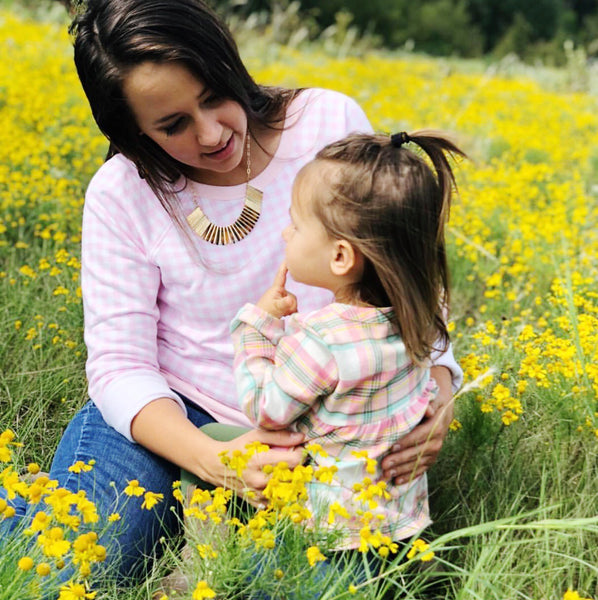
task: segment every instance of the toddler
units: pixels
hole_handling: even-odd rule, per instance
[[[255,426],[270,430],[291,428],[304,434],[308,443],[318,443],[325,452],[311,451],[310,458],[315,467],[335,466],[338,470],[332,483],[312,482],[307,486],[312,508],[344,507],[353,516],[358,508],[371,508],[379,532],[395,541],[413,536],[430,523],[425,473],[404,484],[381,487],[375,505],[356,505],[354,486],[368,478],[373,482],[380,478],[379,459],[402,437],[418,424],[437,390],[430,373],[430,353],[447,349],[449,341],[445,318],[449,297],[448,273],[444,236],[454,178],[447,156],[465,154],[439,133],[424,131],[391,135],[355,134],[325,147],[296,175],[290,212],[291,223],[284,231],[286,257],[271,287],[256,304],[246,304],[231,324],[235,353],[235,377],[241,408]],[[335,300],[323,308],[305,314],[297,312],[296,298],[285,289],[287,271],[296,282],[328,289]],[[339,548],[359,548],[361,523],[354,516],[347,521],[346,536]],[[406,148],[419,145],[427,159]]]

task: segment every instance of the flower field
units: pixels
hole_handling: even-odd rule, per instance
[[[471,158],[456,168],[460,192],[452,208],[448,237],[453,286],[450,325],[455,352],[465,371],[465,385],[456,398],[456,416],[441,458],[430,473],[433,526],[401,561],[410,562],[431,552],[443,575],[432,587],[423,572],[412,576],[414,585],[401,588],[405,598],[454,598],[560,600],[598,599],[598,97],[552,90],[535,79],[483,66],[403,55],[371,54],[364,58],[333,58],[314,48],[300,53],[286,49],[262,53],[247,47],[248,65],[258,82],[295,87],[329,87],[346,93],[360,102],[376,129],[388,132],[433,128],[451,132]],[[62,428],[85,399],[84,359],[79,264],[81,210],[87,181],[102,162],[108,144],[97,132],[72,65],[72,48],[64,25],[34,22],[0,11],[0,226],[0,433],[10,428],[24,447],[15,446],[10,433],[0,443],[0,477],[4,482],[16,472],[1,465],[14,459],[21,468],[34,461],[47,470]],[[41,588],[31,583],[49,561],[25,562],[16,543],[0,555],[0,599],[40,597]],[[204,568],[212,551],[201,545],[208,558],[194,565],[200,586],[177,598],[208,598],[217,585]],[[59,598],[92,598],[94,593],[74,582]],[[328,597],[379,598],[360,588],[346,586],[346,593]],[[28,589],[2,595],[16,571]],[[102,554],[93,538],[84,538],[79,547]],[[121,592],[121,598],[148,598],[149,591]],[[97,599],[115,594],[92,581]],[[320,551],[315,545],[307,562],[317,565]],[[405,573],[397,566],[396,580],[403,586]],[[11,518],[0,503],[0,520]],[[231,578],[231,572],[218,570],[220,579]]]

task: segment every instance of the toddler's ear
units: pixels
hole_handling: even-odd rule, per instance
[[[363,260],[361,253],[349,242],[341,239],[342,240],[336,240],[333,247],[330,265],[331,271],[335,276],[344,276],[356,274],[360,276],[362,270]]]

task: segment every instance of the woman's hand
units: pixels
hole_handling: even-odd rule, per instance
[[[276,318],[287,316],[297,312],[297,300],[295,295],[286,290],[286,280],[287,270],[286,263],[283,262],[278,270],[272,285],[257,303],[258,307],[264,310]]]
[[[422,474],[435,462],[442,447],[450,425],[453,419],[452,380],[450,371],[444,367],[433,367],[431,372],[439,387],[439,391],[435,399],[429,406],[421,423],[391,448],[390,452],[381,461],[384,480],[392,480],[398,485],[405,483]]]
[[[260,503],[263,499],[260,493],[266,486],[268,477],[262,470],[265,465],[278,463],[284,460],[292,468],[300,464],[304,457],[303,449],[300,445],[304,442],[303,434],[286,431],[272,431],[252,430],[229,442],[221,442],[213,439],[196,427],[186,416],[178,404],[170,398],[160,398],[143,407],[133,421],[131,429],[132,437],[139,443],[150,450],[192,473],[201,479],[216,486],[224,486],[246,496],[249,501],[254,504]],[[237,478],[236,473],[226,468],[221,459],[222,452],[233,453],[236,449],[245,452],[247,443],[258,441],[271,446],[270,451],[258,453],[250,459],[242,479]]]

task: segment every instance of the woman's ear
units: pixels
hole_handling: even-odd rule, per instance
[[[361,253],[357,250],[348,241],[340,239],[335,241],[333,246],[330,267],[332,273],[337,276],[345,276],[354,274],[357,271],[361,272],[363,267],[363,262]]]

